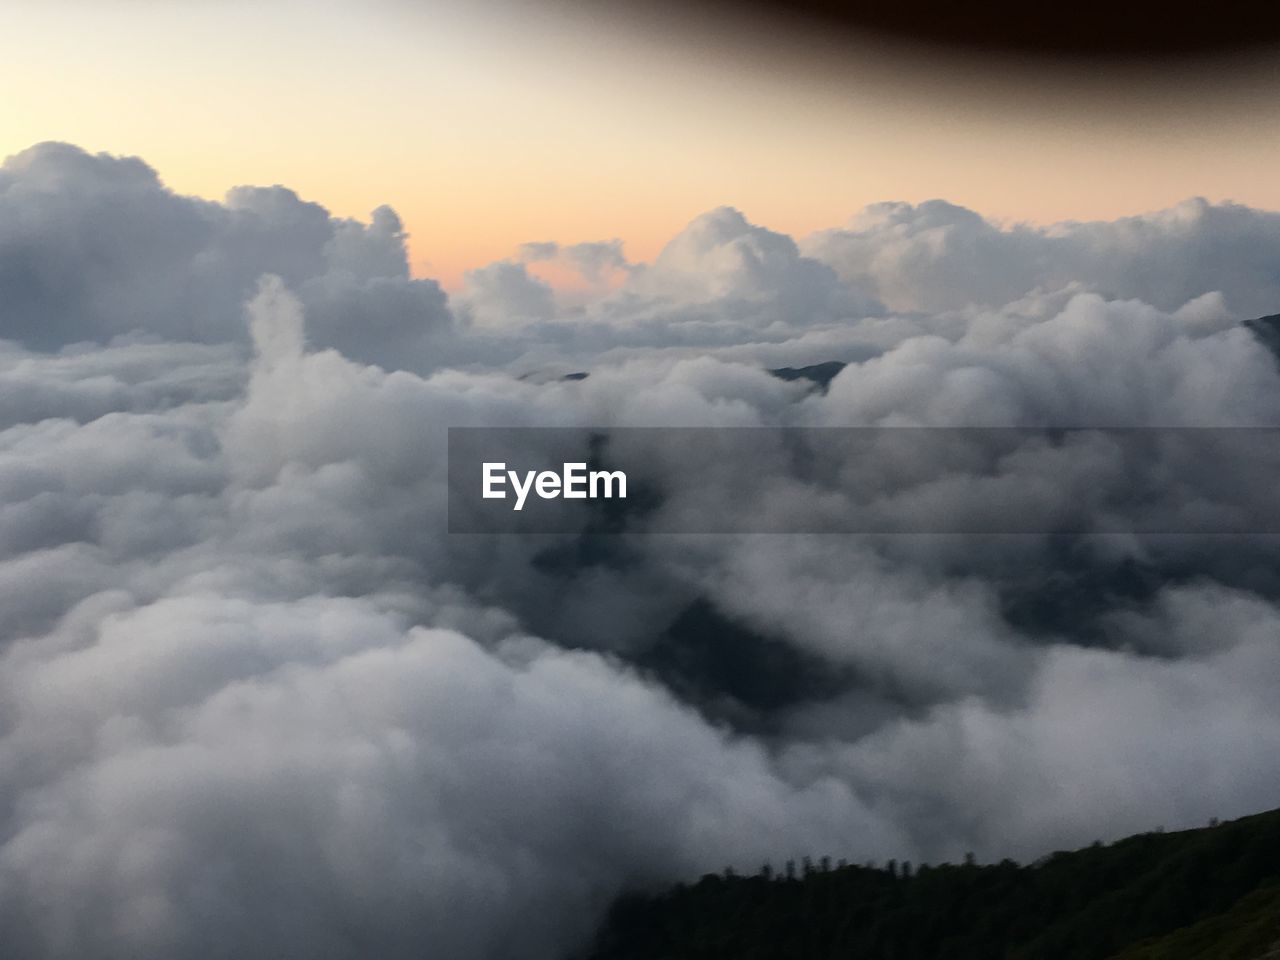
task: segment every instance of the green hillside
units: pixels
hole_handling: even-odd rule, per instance
[[[1196,830],[1149,833],[1072,852],[1058,852],[1029,865],[1001,864],[833,866],[825,862],[762,869],[756,876],[712,875],[661,893],[627,895],[614,907],[589,957],[593,960],[822,960],[837,958],[891,960],[1262,960],[1280,939],[1280,810]]]
[[[1272,884],[1248,894],[1229,910],[1173,932],[1163,937],[1145,941],[1116,955],[1112,960],[1280,960],[1280,885]]]

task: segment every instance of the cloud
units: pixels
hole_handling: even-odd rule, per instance
[[[453,326],[444,295],[433,281],[409,278],[401,223],[389,207],[378,208],[368,226],[335,217],[284,187],[236,187],[221,205],[174,194],[142,160],[89,154],[67,144],[43,143],[9,158],[0,171],[0,294],[7,305],[5,335],[29,347],[47,351],[80,341],[103,342],[138,331],[168,339],[209,343],[247,340],[242,306],[264,272],[280,276],[305,299],[311,324],[308,335],[315,347],[342,347],[359,359],[425,370],[433,365],[433,346]]]
[[[108,941],[136,956],[305,953],[309,956],[417,956],[425,944],[455,957],[552,957],[575,945],[623,882],[663,876],[676,863],[691,869],[725,855],[751,862],[868,816],[834,780],[799,791],[775,777],[760,747],[728,740],[664,696],[591,655],[559,652],[527,640],[490,652],[454,632],[404,627],[366,602],[328,598],[274,605],[195,595],[113,613],[87,646],[50,661],[28,663],[9,683],[47,693],[27,708],[3,755],[13,763],[56,733],[68,740],[61,770],[38,782],[12,820],[0,864],[8,894],[0,913],[15,954],[92,954]],[[750,822],[754,837],[734,829]]]
[[[842,314],[847,317],[875,306],[856,291],[843,287],[829,268],[801,254],[793,238],[750,223],[739,211],[724,206],[698,217],[664,247],[652,264],[634,272],[627,286],[631,291],[689,302],[723,300],[738,303],[762,300],[775,321],[791,323]]]
[[[1214,290],[1225,295],[1226,305],[1240,318],[1273,312],[1280,295],[1277,251],[1280,240],[1280,214],[1231,203],[1213,204],[1197,197],[1164,211],[1112,221],[1060,223],[1046,227],[998,225],[967,209],[938,199],[915,205],[899,202],[870,205],[845,228],[818,232],[803,243],[805,253],[832,267],[847,282],[860,286],[895,310],[936,312],[974,305],[996,307],[1037,290],[1052,291],[1072,283],[1114,299],[1138,299],[1168,311]]]
[[[529,274],[524,264],[510,261],[498,261],[488,265],[468,271],[465,277],[464,308],[477,324],[484,325],[516,324],[550,320],[555,316],[556,310],[553,291],[547,283]]]
[[[173,194],[144,163],[46,143],[9,159],[0,171],[0,861],[0,945],[13,956],[420,956],[553,960],[580,943],[618,890],[804,855],[918,859],[1041,854],[1056,846],[1248,812],[1274,803],[1280,589],[1273,538],[1143,537],[596,536],[452,537],[445,534],[447,426],[1275,425],[1280,419],[1280,367],[1239,317],[1276,311],[1274,213],[1200,202],[1117,223],[1001,228],[949,203],[874,207],[852,228],[797,242],[725,208],[699,217],[650,264],[628,264],[617,245],[540,243],[472,273],[457,298],[407,273],[404,227],[388,207],[357,224],[280,188],[238,188],[219,204]],[[1094,520],[1134,478],[1150,482],[1150,511],[1177,510],[1221,481],[1210,464],[1169,477],[1159,457],[1135,467],[1093,447],[1047,450],[1028,445],[1009,456],[1023,492],[1038,478],[1070,481],[1068,508]],[[720,463],[726,486],[690,491],[680,460],[640,442],[625,454],[667,497],[654,509],[820,516],[833,505],[819,470],[782,500],[733,500],[735,476],[769,466]],[[883,462],[863,478],[892,510],[957,510],[972,493],[944,450],[911,464]],[[550,258],[628,277],[584,304],[564,304],[525,265]],[[823,394],[766,371],[829,359],[848,363]],[[899,467],[929,481],[930,500],[907,498]]]

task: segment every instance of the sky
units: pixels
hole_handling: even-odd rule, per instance
[[[1175,64],[1161,69],[1027,66],[993,54],[959,60],[875,42],[833,48],[812,36],[760,37],[738,25],[602,6],[594,14],[570,3],[297,2],[16,1],[7,5],[0,51],[8,94],[0,108],[0,155],[46,140],[63,140],[94,151],[145,156],[174,190],[219,200],[232,186],[284,184],[341,215],[362,218],[383,202],[395,207],[409,232],[412,270],[457,290],[465,271],[510,255],[521,242],[623,240],[632,260],[650,260],[669,236],[700,213],[724,203],[796,236],[843,222],[871,201],[945,198],[1006,222],[1105,219],[1159,209],[1193,196],[1280,207],[1280,185],[1270,174],[1280,133],[1280,78],[1267,58]]]

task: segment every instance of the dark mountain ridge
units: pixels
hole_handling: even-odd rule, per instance
[[[785,865],[781,872],[765,867],[755,876],[715,875],[659,893],[631,893],[616,903],[589,956],[590,960],[770,960],[851,957],[867,960],[1232,960],[1261,960],[1280,943],[1280,809],[1219,825],[1170,833],[1156,831],[1071,852],[1057,852],[1025,866],[1012,862],[927,865],[831,866],[829,860]]]

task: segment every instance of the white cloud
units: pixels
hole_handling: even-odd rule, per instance
[[[1276,257],[1280,242],[1280,214],[1230,203],[1214,204],[1194,198],[1165,211],[1111,221],[1055,224],[1047,227],[999,226],[964,208],[937,199],[920,204],[884,203],[869,206],[845,228],[818,232],[803,243],[806,254],[832,266],[845,281],[859,285],[895,310],[934,312],[972,305],[998,306],[1036,290],[1053,291],[1073,282],[1110,298],[1139,299],[1168,311],[1209,292],[1222,291],[1227,305],[1241,317],[1274,313],[1280,300],[1280,273]]]

